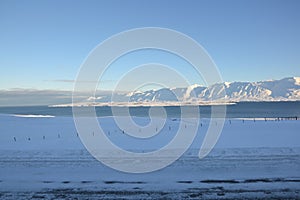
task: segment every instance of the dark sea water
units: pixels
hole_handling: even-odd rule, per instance
[[[285,117],[283,118],[292,117],[300,118],[300,100],[295,102],[242,102],[232,105],[227,105],[226,118],[263,118],[265,117],[270,118]],[[23,107],[0,107],[0,113],[3,114],[35,115],[42,115],[65,116],[72,116],[72,107],[59,107],[37,106],[25,106]],[[129,110],[131,116],[135,116],[146,117],[149,115],[149,111],[150,107],[130,107]],[[166,106],[165,109],[168,117],[180,117],[181,112],[179,106]],[[112,116],[112,112],[111,107],[107,106],[101,107],[95,107],[96,112],[98,117],[107,116]],[[200,112],[200,116],[204,118],[209,118],[211,113],[211,106],[199,106]],[[124,107],[115,107],[117,111],[118,115],[125,115],[124,109],[127,109]]]

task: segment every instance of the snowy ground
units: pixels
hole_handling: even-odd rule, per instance
[[[45,198],[112,199],[147,199],[154,198],[177,199],[181,198],[196,199],[275,199],[300,199],[300,121],[251,120],[236,119],[226,120],[225,126],[220,139],[214,151],[207,157],[201,160],[197,157],[199,149],[209,122],[207,119],[202,119],[200,128],[197,137],[188,152],[173,164],[156,172],[144,174],[127,174],[110,169],[93,158],[85,149],[77,135],[72,117],[28,117],[0,115],[0,199],[7,199],[41,199]],[[159,136],[153,138],[151,142],[129,140],[116,126],[110,116],[99,119],[109,138],[115,143],[125,148],[131,149],[136,141],[135,149],[148,151],[156,147],[162,147],[175,133],[180,119],[168,119],[166,125]],[[137,123],[146,124],[147,118],[134,118]]]

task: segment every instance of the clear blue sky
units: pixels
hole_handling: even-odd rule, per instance
[[[300,1],[282,0],[257,0],[215,1],[211,0],[205,1],[165,1],[157,0],[145,1],[141,0],[101,1],[66,1],[44,0],[28,1],[0,0],[0,89],[25,88],[38,89],[71,90],[73,86],[71,80],[75,79],[80,66],[90,51],[101,42],[112,35],[128,29],[153,26],[173,29],[184,33],[193,38],[205,48],[218,66],[224,81],[253,81],[269,79],[278,79],[291,76],[300,76]],[[107,76],[106,86],[109,90],[110,85],[122,71],[116,67]],[[197,79],[190,70],[192,82],[201,84],[201,80]],[[167,60],[168,56],[161,56],[163,62]],[[156,54],[147,58],[152,58],[157,61]],[[175,68],[182,67],[179,61]],[[139,54],[132,58],[133,63]],[[175,58],[170,64],[177,63]]]

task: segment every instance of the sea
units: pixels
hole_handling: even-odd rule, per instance
[[[300,101],[292,101],[288,102],[239,102],[234,104],[226,105],[226,118],[296,118],[300,118]],[[23,115],[39,115],[62,116],[73,116],[72,107],[62,107],[40,106],[20,106],[16,107],[0,107],[0,114]],[[114,107],[115,110],[114,115],[126,115],[125,109],[129,109],[130,116],[145,117],[149,116],[149,111],[151,107],[147,106],[131,107],[122,107]],[[164,106],[167,116],[176,118],[181,116],[181,106]],[[95,107],[95,110],[98,117],[113,116],[112,107],[106,106],[101,106],[99,107]],[[210,118],[211,114],[212,106],[206,105],[200,105],[199,108],[199,113],[201,118]],[[190,113],[191,116],[194,116],[194,113]]]

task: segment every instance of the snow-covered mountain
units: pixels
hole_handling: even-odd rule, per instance
[[[109,92],[96,94],[96,97],[89,97],[84,101],[73,104],[73,106],[80,106],[115,105],[129,105],[133,106],[146,105],[173,105],[196,104],[221,103],[229,103],[243,101],[300,101],[300,77],[290,77],[279,80],[274,80],[254,82],[230,82],[218,83],[207,87],[195,84],[185,88],[164,88],[156,90],[140,91],[136,91],[128,93],[124,92],[117,92],[113,93]],[[65,104],[57,106],[72,106],[72,104]]]
[[[188,102],[201,101],[275,101],[300,100],[300,77],[292,77],[279,80],[275,80],[254,82],[227,82],[215,84],[208,87],[197,85],[192,85],[186,88],[165,88],[157,90],[152,90],[143,92],[139,92],[131,93],[130,97],[130,101],[134,102],[153,101],[151,102],[178,101]]]

